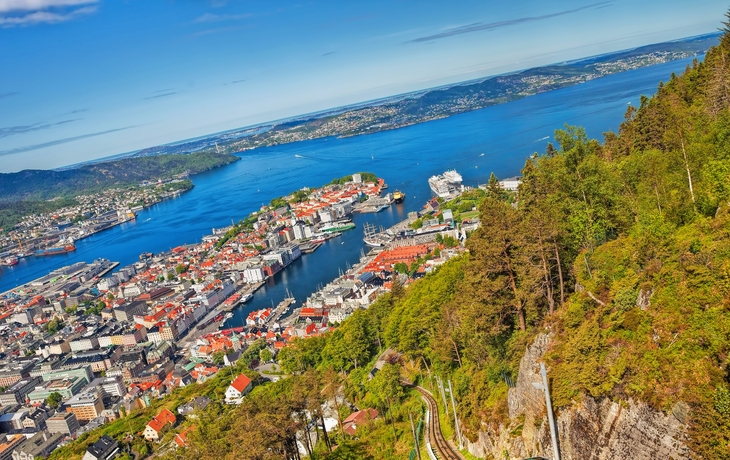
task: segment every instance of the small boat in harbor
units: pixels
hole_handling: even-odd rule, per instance
[[[54,247],[43,249],[37,250],[35,253],[36,256],[50,256],[54,255],[65,254],[76,250],[75,244],[68,244],[60,247]]]
[[[393,199],[394,203],[402,203],[404,200],[406,196],[404,193],[399,190],[395,190],[393,194]]]
[[[18,264],[19,259],[15,256],[11,256],[4,259],[2,261],[1,265],[8,266],[13,266]]]
[[[322,232],[332,233],[333,232],[339,232],[355,228],[356,225],[352,222],[348,220],[343,220],[334,222],[329,225],[322,228],[321,229]]]

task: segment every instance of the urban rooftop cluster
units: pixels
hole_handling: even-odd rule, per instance
[[[357,309],[366,308],[397,279],[406,283],[463,251],[461,245],[470,224],[473,230],[478,223],[455,224],[450,210],[439,211],[439,200],[430,200],[422,213],[412,213],[388,245],[362,255],[362,261],[292,310],[293,297],[274,308],[252,312],[241,326],[221,329],[234,308],[252,297],[255,291],[279,271],[339,232],[332,230],[348,222],[356,204],[383,192],[384,180],[367,182],[357,173],[350,180],[316,189],[304,189],[262,208],[237,225],[212,231],[201,243],[177,247],[162,254],[142,253],[139,261],[109,274],[118,264],[103,259],[65,267],[0,295],[0,430],[10,441],[0,448],[12,453],[13,458],[47,457],[55,447],[68,443],[82,434],[145,407],[181,387],[205,382],[227,367],[233,366],[248,349],[257,351],[252,366],[271,361],[292,340],[326,333]],[[179,425],[175,414],[160,413],[137,435],[153,443],[161,433]],[[255,383],[242,374],[232,376],[223,403],[238,404]],[[118,441],[107,437],[88,448],[87,455],[103,455],[118,449]],[[189,427],[175,435],[175,445],[184,448]],[[187,409],[181,406],[177,411],[183,416]],[[419,220],[417,231],[409,226]]]

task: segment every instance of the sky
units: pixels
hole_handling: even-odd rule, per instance
[[[227,0],[0,0],[0,172],[53,168],[273,120],[446,84],[716,31],[727,10],[727,0],[520,0],[516,1],[350,0],[331,1]]]

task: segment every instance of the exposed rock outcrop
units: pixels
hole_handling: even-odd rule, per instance
[[[556,414],[562,460],[632,460],[686,459],[691,458],[685,443],[685,425],[673,414],[666,415],[640,402],[630,401],[619,404],[606,398],[599,400],[586,396],[568,408],[564,408]],[[509,459],[520,459],[532,456],[553,457],[543,391],[534,388],[532,384],[541,382],[539,363],[549,346],[550,334],[541,334],[528,348],[520,363],[519,373],[515,387],[509,389],[508,402],[511,423],[494,431],[481,431],[476,442],[466,444],[469,452],[480,458]]]

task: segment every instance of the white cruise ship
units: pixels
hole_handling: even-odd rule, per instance
[[[433,176],[429,178],[428,182],[431,189],[437,196],[444,198],[456,193],[463,191],[462,180],[462,176],[454,170],[449,170],[440,175]]]

